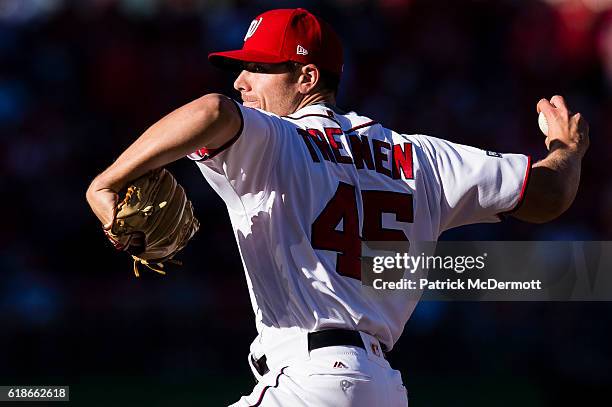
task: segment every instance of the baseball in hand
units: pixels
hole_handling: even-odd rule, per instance
[[[546,136],[548,135],[548,123],[546,118],[543,112],[540,112],[538,117],[538,121],[539,127],[543,134]]]

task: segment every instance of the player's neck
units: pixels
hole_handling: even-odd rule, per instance
[[[324,104],[322,103],[329,104],[335,106],[336,102],[335,97],[330,93],[316,93],[312,94],[306,95],[301,101],[295,111],[297,111],[307,106],[315,104]]]

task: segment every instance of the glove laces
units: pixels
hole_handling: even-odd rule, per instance
[[[164,265],[162,262],[154,263],[149,262],[136,256],[132,255],[134,261],[133,268],[134,273],[137,278],[140,277],[139,267],[138,264],[142,264],[149,269],[159,274],[166,275],[166,272],[162,269],[164,269]],[[182,267],[182,262],[173,259],[169,259],[164,262],[175,264]]]

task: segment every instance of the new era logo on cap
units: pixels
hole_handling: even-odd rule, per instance
[[[277,9],[268,11],[255,18],[250,24],[244,38],[243,49],[212,53],[208,57],[211,63],[223,69],[240,70],[243,62],[274,64],[291,61],[304,64],[314,64],[321,69],[340,75],[342,71],[343,57],[342,45],[339,38],[330,25],[304,9]]]

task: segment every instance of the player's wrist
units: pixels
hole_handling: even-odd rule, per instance
[[[548,148],[549,150],[549,155],[556,155],[561,157],[565,160],[576,160],[580,161],[586,152],[588,145],[575,140],[570,140],[554,139],[549,142]]]
[[[117,181],[113,181],[104,171],[96,177],[91,183],[89,187],[88,191],[94,192],[103,191],[117,193],[120,191],[125,183],[121,184]]]

